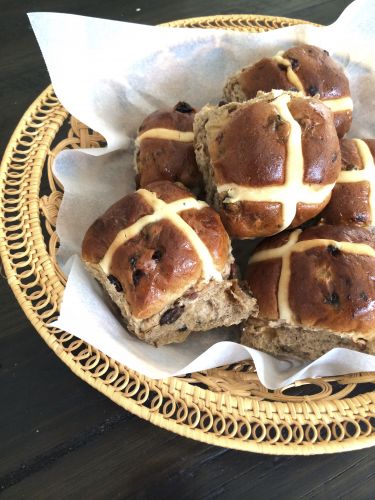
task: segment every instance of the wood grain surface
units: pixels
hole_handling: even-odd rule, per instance
[[[0,496],[4,498],[49,499],[145,498],[150,499],[263,498],[342,498],[369,499],[374,497],[375,483],[375,448],[338,455],[305,457],[276,457],[240,452],[207,445],[180,437],[155,427],[123,410],[74,376],[43,342],[27,320],[12,294],[5,279],[0,279]],[[0,126],[0,151],[4,149],[14,128],[27,107],[49,83],[49,78],[26,16],[27,11],[58,11],[141,23],[154,24],[180,18],[229,13],[257,13],[301,18],[324,24],[331,23],[350,2],[346,0],[235,1],[231,2],[209,0],[175,1],[135,0],[109,1],[89,0],[0,0],[1,71],[0,86],[1,105]]]

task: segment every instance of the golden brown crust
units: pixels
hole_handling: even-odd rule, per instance
[[[306,229],[299,235],[298,241],[301,241],[315,239],[330,239],[341,242],[345,242],[364,243],[375,249],[375,244],[372,232],[364,228],[357,228],[346,226],[334,226],[326,224],[320,224],[322,225],[313,226]]]
[[[368,146],[373,157],[375,160],[375,139],[363,139],[364,141],[367,145]]]
[[[155,193],[157,197],[167,203],[171,203],[180,199],[188,197],[195,197],[186,187],[180,184],[170,182],[166,181],[156,181],[146,186],[145,189]]]
[[[356,180],[355,171],[363,170],[364,166],[354,139],[340,139],[341,157],[341,166],[342,172],[353,172],[353,182],[340,182],[340,177],[332,192],[331,200],[321,215],[325,221],[330,224],[345,224],[357,226],[367,226],[374,225],[374,221],[372,220],[370,203],[371,189],[370,184],[368,180]],[[363,141],[368,146],[373,159],[375,159],[375,139],[367,139]],[[369,172],[368,179],[375,174],[375,167],[373,172]]]
[[[193,144],[163,139],[146,138],[142,142],[137,157],[137,164],[139,173],[138,186],[143,187],[152,182],[163,180],[168,180],[174,182],[180,182],[188,187],[193,188],[199,186],[201,182],[201,177],[197,169]]]
[[[332,112],[317,99],[306,99],[297,97],[290,101],[289,107],[294,119],[300,124],[302,135],[302,148],[305,165],[304,166],[304,182],[309,183],[322,184],[330,184],[336,181],[341,169],[339,143],[332,119]]]
[[[133,224],[139,219],[144,216],[153,213],[152,209],[142,196],[137,193],[133,193],[124,197],[114,204],[90,226],[85,235],[82,245],[82,256],[85,261],[96,264],[103,258],[110,245],[120,230]]]
[[[355,183],[337,183],[333,190],[330,202],[322,213],[323,220],[330,224],[338,224],[342,223],[359,226],[368,226],[370,222],[369,205],[368,201],[370,191],[368,182],[359,182]]]
[[[323,244],[318,242],[313,247],[305,250],[292,252],[288,259],[290,263],[290,276],[286,291],[290,308],[294,318],[292,324],[301,325],[307,328],[324,328],[337,332],[348,332],[372,335],[375,329],[375,290],[373,285],[375,277],[375,257],[361,254],[358,248],[339,248],[333,244]],[[267,320],[275,320],[279,319],[278,306],[279,281],[281,270],[281,257],[274,258],[268,254],[270,258],[250,263],[247,270],[247,279],[259,306],[259,318]],[[341,242],[364,244],[375,250],[373,235],[369,230],[345,226],[318,225],[304,230],[298,237],[298,242],[325,239]],[[288,240],[291,233],[282,233],[266,240],[257,247],[255,254],[263,250],[282,247]]]
[[[286,180],[286,173],[288,157],[288,141],[291,127],[289,123],[281,118],[270,94],[266,94],[252,101],[241,103],[233,103],[217,108],[213,107],[202,111],[208,118],[205,122],[199,113],[197,117],[201,124],[196,137],[204,131],[204,158],[199,160],[203,172],[209,160],[212,177],[205,181],[212,183],[216,188],[226,184],[247,188],[278,187],[282,190]],[[333,122],[332,112],[318,100],[313,98],[302,98],[292,93],[288,108],[295,121],[300,125],[303,162],[303,183],[317,186],[317,190],[336,181],[340,171],[340,152],[339,143]],[[230,236],[234,238],[245,238],[269,236],[283,230],[283,213],[282,196],[274,191],[275,201],[263,201],[258,199],[229,202],[226,190],[215,196],[214,203]],[[328,189],[327,196],[313,204],[303,198],[296,202],[296,213],[289,227],[295,227],[317,215],[326,205],[330,198]],[[284,192],[291,188],[291,198],[295,197],[297,187],[288,188]]]
[[[170,221],[162,220],[157,223],[146,226],[139,235],[120,247],[114,254],[111,267],[111,274],[117,278],[120,282],[133,315],[140,319],[147,318],[160,311],[172,297],[177,297],[183,294],[187,287],[192,286],[199,278],[201,274],[201,263],[194,249],[183,233],[176,228]]]
[[[329,251],[326,247],[317,247],[302,253],[291,254],[291,275],[289,289],[289,302],[297,323],[310,328],[321,327],[340,332],[359,332],[366,333],[375,329],[375,314],[374,303],[375,297],[373,284],[368,275],[375,276],[375,259],[371,257]]]
[[[193,130],[193,123],[196,110],[192,107],[188,110],[183,112],[177,111],[180,102],[174,108],[162,110],[157,110],[146,117],[140,126],[138,133],[140,134],[148,130],[156,128],[164,128],[172,130],[186,131],[189,132]]]
[[[231,182],[245,186],[265,186],[271,184],[283,185],[285,177],[284,167],[286,156],[286,144],[289,133],[289,125],[285,122],[281,121],[276,109],[268,101],[258,101],[238,108],[230,114],[214,141],[207,143],[214,169],[215,180],[217,184],[231,183]]]
[[[243,239],[254,237],[265,237],[275,233],[277,229],[282,227],[282,221],[280,203],[270,203],[258,202],[243,201],[235,203],[222,203],[219,210],[220,216],[226,229],[232,238]]]
[[[304,44],[288,49],[283,56],[293,62],[294,70],[301,81],[307,94],[313,96],[318,93],[321,99],[329,99],[350,96],[349,82],[343,70],[342,66],[337,63],[330,57],[328,52],[315,46]]]
[[[143,187],[152,182],[162,180],[168,180],[174,182],[180,182],[190,188],[200,188],[202,183],[201,175],[197,167],[194,151],[193,143],[167,139],[153,138],[143,138],[140,143],[136,156],[136,167],[138,172],[138,176],[137,180],[139,187]],[[194,118],[196,111],[186,103],[178,103],[173,109],[163,110],[158,110],[146,117],[139,129],[138,136],[147,131],[154,129],[161,128],[184,132],[192,132]]]
[[[318,204],[314,204],[298,203],[295,217],[293,221],[289,227],[292,228],[296,228],[305,222],[313,218],[323,210],[331,198],[328,196],[322,203]]]
[[[343,111],[335,111],[334,114],[334,124],[339,138],[341,138],[345,136],[345,135],[349,130],[351,126],[352,120],[352,110],[347,110]]]
[[[253,252],[254,253],[262,250],[266,250],[280,247],[287,243],[290,235],[290,231],[283,231],[283,232],[271,237],[261,240],[255,248]]]
[[[245,68],[243,68],[239,76],[239,84],[247,99],[255,98],[259,90],[266,92],[270,92],[274,89],[295,90],[294,86],[289,81],[284,67],[279,65],[275,60],[268,58],[263,58],[252,66]]]
[[[283,58],[290,61],[294,72],[299,79],[306,94],[312,96],[319,94],[321,100],[350,97],[349,82],[341,66],[332,59],[326,51],[312,45],[302,44],[286,51],[282,54]],[[244,100],[254,98],[259,90],[269,93],[272,89],[295,90],[294,85],[287,79],[286,66],[271,58],[264,58],[252,66],[243,68],[238,77],[238,82]],[[350,128],[353,113],[349,110],[335,112],[335,123],[338,135],[342,137]],[[234,100],[235,96],[228,96]]]
[[[230,251],[230,242],[227,234],[223,228],[223,224],[218,213],[209,207],[198,210],[188,210],[180,212],[181,217],[193,228],[210,252],[217,269],[223,269],[227,261],[228,255]]]
[[[279,317],[277,295],[279,278],[281,270],[281,259],[270,259],[272,260],[263,261],[248,267],[245,278],[249,285],[249,287],[257,301],[261,317],[270,320],[277,320]]]
[[[123,291],[132,314],[139,319],[147,318],[155,314],[182,295],[188,289],[202,281],[203,263],[196,249],[185,233],[168,220],[164,219],[147,225],[135,236],[122,243],[114,252],[110,263],[109,280],[117,283],[119,289]],[[118,233],[135,223],[145,215],[154,212],[139,192],[126,196],[107,210],[87,231],[82,247],[82,257],[88,264],[97,264],[102,260]],[[196,233],[207,248],[218,271],[222,273],[229,267],[230,241],[218,215],[212,208],[191,209],[179,212],[181,217]],[[185,188],[172,183],[160,181],[147,186],[147,190],[155,193],[157,197],[167,203],[186,198],[192,198],[192,194]]]
[[[340,140],[340,145],[342,166],[341,167],[343,171],[359,170],[363,168],[363,164],[357,148],[355,142],[351,139],[347,139],[345,138]]]

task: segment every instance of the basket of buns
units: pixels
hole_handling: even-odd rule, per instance
[[[81,258],[86,270],[98,282],[113,314],[132,336],[151,346],[173,345],[217,327],[236,328],[240,344],[283,360],[314,361],[337,347],[370,356],[375,354],[375,242],[373,232],[375,212],[375,138],[346,138],[352,122],[353,105],[350,84],[343,68],[327,51],[310,44],[298,44],[237,70],[225,83],[222,100],[196,108],[193,102],[179,101],[172,107],[161,107],[139,122],[134,147],[134,189],[101,212],[82,235]],[[68,114],[50,87],[38,97],[20,122],[8,146],[2,165],[1,222],[3,237],[1,253],[8,280],[29,319],[56,354],[82,379],[128,410],[164,428],[201,441],[244,450],[278,454],[307,454],[335,452],[369,446],[375,443],[375,373],[363,372],[299,380],[278,389],[267,389],[258,376],[251,359],[184,375],[154,380],[56,325],[67,280],[56,256],[59,244],[55,228],[64,190],[51,171],[56,155],[67,149],[96,148],[106,144],[102,136]],[[173,26],[212,27],[260,31],[299,23],[289,19],[253,16],[226,16],[177,22]],[[41,177],[48,179],[48,191],[41,192]]]

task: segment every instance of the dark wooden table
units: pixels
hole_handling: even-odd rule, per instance
[[[6,279],[1,279],[0,368],[0,492],[4,498],[42,499],[47,498],[159,498],[199,499],[208,498],[356,498],[374,498],[375,482],[375,449],[330,456],[294,457],[275,457],[240,452],[206,445],[168,433],[126,412],[74,376],[43,342],[28,322],[6,283]],[[233,1],[205,0],[178,1],[132,0],[0,0],[1,68],[0,88],[1,104],[0,127],[0,151],[4,149],[12,131],[26,108],[50,82],[39,50],[26,17],[26,11],[59,11],[141,23],[154,24],[180,18],[227,13],[257,13],[302,18],[324,24],[331,23],[350,2],[346,0]]]

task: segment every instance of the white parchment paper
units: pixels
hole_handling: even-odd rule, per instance
[[[375,356],[342,349],[333,350],[311,364],[293,360],[283,361],[233,342],[238,339],[232,329],[220,329],[207,333],[192,334],[185,343],[156,348],[147,345],[127,333],[111,311],[107,298],[82,266],[79,257],[82,239],[89,225],[114,202],[134,189],[134,173],[132,163],[132,144],[137,128],[146,115],[160,107],[172,106],[182,99],[199,108],[208,102],[215,103],[221,98],[223,85],[230,74],[264,56],[270,56],[299,42],[311,43],[326,49],[343,65],[350,80],[354,106],[353,125],[349,135],[359,137],[375,137],[375,61],[373,56],[375,41],[375,1],[357,0],[348,7],[335,24],[324,28],[302,25],[259,34],[252,34],[227,31],[153,27],[66,14],[44,13],[28,14],[44,57],[56,93],[63,105],[77,118],[104,136],[109,146],[101,149],[63,151],[57,156],[54,167],[56,176],[64,186],[64,197],[59,213],[57,229],[61,244],[59,255],[60,263],[69,275],[57,326],[88,342],[116,360],[152,378],[161,378],[210,368],[253,357],[261,383],[273,389],[306,377],[330,376],[361,371],[375,371]]]

